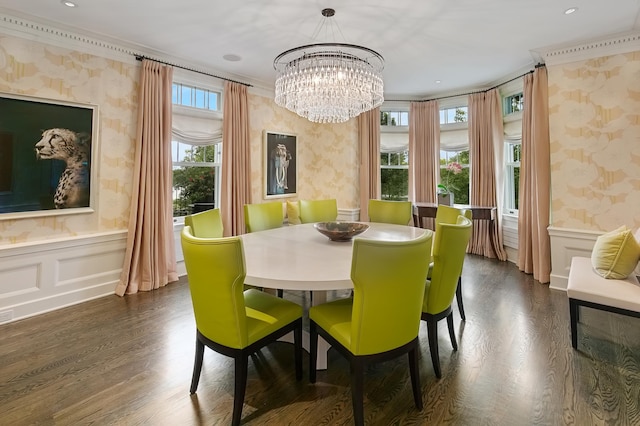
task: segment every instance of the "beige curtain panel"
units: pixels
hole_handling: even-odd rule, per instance
[[[410,104],[409,127],[409,200],[416,202],[436,202],[436,187],[438,183],[439,174],[440,127],[438,100],[424,102],[414,102]]]
[[[250,159],[249,121],[249,112],[246,86],[238,83],[227,81],[224,87],[224,108],[222,154],[221,205],[221,213],[223,218],[224,236],[233,236],[245,233],[244,216],[244,204],[251,204]]]
[[[546,67],[539,67],[531,74],[524,77],[524,98],[520,182],[518,233],[519,242],[518,259],[518,268],[526,273],[533,274],[534,278],[542,283],[550,282],[551,263],[550,242],[548,231],[550,213],[550,148],[547,73]]]
[[[491,227],[489,221],[473,221],[473,232],[468,248],[468,252],[502,260],[508,259],[503,246],[500,220],[501,214],[501,207],[499,203],[497,179],[498,171],[503,168],[498,164],[502,161],[501,150],[497,153],[496,147],[503,145],[503,134],[501,98],[497,89],[493,89],[486,92],[470,94],[469,99],[469,138],[471,174],[470,179],[471,185],[470,204],[488,207],[497,207],[498,213],[495,220],[495,226]]]
[[[139,97],[139,105],[136,152],[126,252],[120,280],[115,293],[121,295],[156,289],[178,279],[176,264],[173,228],[171,136],[172,108],[172,84],[173,68],[148,60],[143,60]]]
[[[368,199],[377,199],[381,198],[380,181],[380,109],[376,108],[361,114],[357,117],[358,122],[360,154],[360,211],[359,215],[361,221],[368,219]]]

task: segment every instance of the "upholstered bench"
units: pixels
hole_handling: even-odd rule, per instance
[[[640,317],[640,284],[637,277],[633,274],[629,275],[626,279],[606,279],[596,273],[593,269],[591,259],[587,257],[573,257],[572,259],[568,281],[567,294],[569,298],[572,344],[573,348],[577,348],[577,324],[579,320],[579,308],[582,306],[635,317]]]

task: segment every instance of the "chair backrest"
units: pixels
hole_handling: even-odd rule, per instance
[[[471,220],[472,218],[472,211],[469,209],[462,209],[450,206],[444,205],[438,205],[435,220],[435,224],[442,223],[456,223],[459,215],[462,215],[466,217]]]
[[[247,324],[243,292],[246,273],[242,242],[239,237],[213,238],[200,238],[193,235],[190,226],[184,226],[181,236],[181,242],[197,328],[200,333],[209,339],[220,344],[235,348],[244,348],[248,341]]]
[[[244,204],[244,218],[246,227],[248,233],[275,228],[283,226],[284,217],[283,212],[283,205],[279,202],[267,202],[269,203],[255,204]]]
[[[461,209],[445,205],[439,205],[436,213],[435,222],[435,226],[437,230],[437,224],[453,224],[457,223],[458,216],[462,215],[472,221],[472,211],[469,209]],[[435,237],[433,240],[433,252],[437,251],[438,249],[439,240]]]
[[[412,203],[409,201],[393,201],[370,199],[368,205],[369,220],[372,222],[376,222],[405,225],[408,225],[412,217]]]
[[[223,237],[223,224],[220,212],[218,208],[204,211],[190,215],[185,217],[185,226],[189,226],[193,235],[202,238],[219,238]]]
[[[312,223],[317,222],[336,221],[338,213],[336,199],[327,199],[325,200],[300,200],[299,203],[300,219],[301,223]]]
[[[428,283],[423,307],[423,311],[432,314],[440,313],[449,307],[453,300],[462,270],[467,247],[472,231],[472,221],[465,216],[459,215],[455,223],[437,223],[434,237],[433,264],[430,282]]]
[[[429,254],[431,247],[432,231],[426,230],[424,235],[412,241],[391,241],[371,240],[356,238],[353,242],[351,276],[354,286],[353,304],[351,328],[351,352],[356,355],[363,355],[383,352],[402,346],[417,337],[419,330],[422,304],[429,263]]]

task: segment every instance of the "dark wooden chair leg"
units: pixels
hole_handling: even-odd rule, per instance
[[[418,410],[422,410],[423,406],[419,373],[418,350],[417,346],[416,348],[411,349],[408,354],[411,380],[414,399],[415,404]]]
[[[463,304],[462,296],[461,281],[461,277],[459,277],[456,291],[456,295],[457,303],[459,311],[462,321],[466,321],[466,317]]]
[[[241,354],[235,358],[235,379],[234,402],[232,418],[232,426],[240,425],[242,411],[246,387],[248,368],[248,356],[245,354]]]
[[[437,320],[430,318],[425,321],[427,322],[428,338],[431,356],[435,374],[437,378],[441,378],[441,373],[439,361],[438,340],[437,324]]]
[[[449,334],[453,349],[455,352],[458,349],[457,344],[454,328],[453,321],[453,314],[451,311],[447,317],[447,322]]]
[[[299,381],[302,379],[303,370],[302,367],[302,320],[299,320],[300,324],[295,328],[294,333],[294,356],[295,362],[296,380]]]
[[[579,320],[579,306],[575,299],[569,299],[570,309],[570,322],[571,332],[572,348],[577,349],[578,340],[577,331],[577,324]]]
[[[192,376],[192,380],[190,389],[190,393],[193,394],[196,392],[199,382],[199,378],[200,378],[203,361],[204,349],[204,344],[198,339],[196,339],[196,347],[194,364],[194,368]]]
[[[310,335],[309,360],[309,375],[310,383],[316,383],[317,352],[318,348],[318,339],[317,326],[314,321],[310,321],[309,330]]]
[[[351,377],[352,399],[354,418],[354,424],[357,426],[364,426],[364,411],[363,398],[364,376],[364,367],[362,361],[357,359],[352,359],[351,364]]]

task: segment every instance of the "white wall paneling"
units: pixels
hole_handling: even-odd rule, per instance
[[[113,232],[31,243],[17,244],[0,248],[0,323],[17,320],[108,295],[113,294],[121,273],[126,245],[126,231]]]
[[[551,226],[548,228],[551,244],[552,268],[550,282],[550,288],[566,291],[569,272],[572,257],[576,256],[585,257],[590,257],[594,245],[597,238],[602,232],[583,230],[560,228]]]

